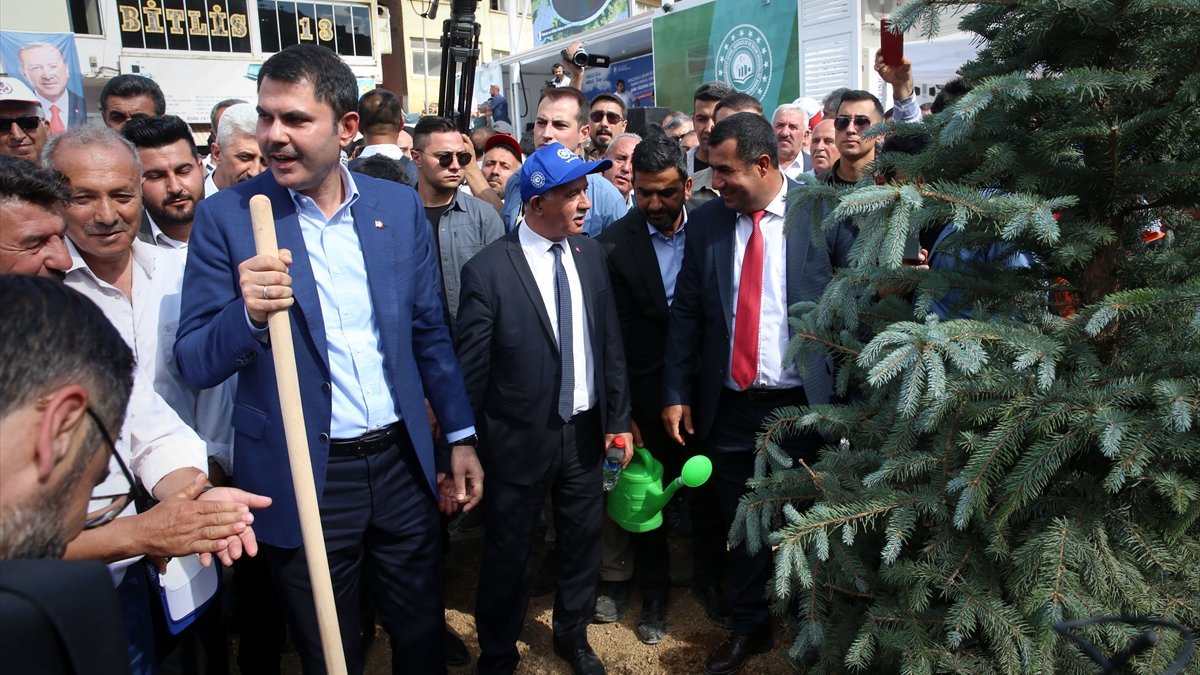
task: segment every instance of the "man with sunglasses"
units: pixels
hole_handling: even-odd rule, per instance
[[[41,106],[37,98],[27,86],[15,78],[7,77],[0,77],[0,154],[19,158],[35,164],[39,163],[41,150],[49,136],[48,125],[44,122]]]
[[[497,210],[482,200],[458,190],[469,165],[473,163],[473,155],[466,150],[462,135],[450,120],[444,117],[428,116],[420,120],[414,130],[413,161],[418,169],[417,190],[425,209],[425,215],[432,228],[435,255],[440,263],[442,286],[439,290],[445,304],[453,334],[458,311],[460,291],[460,271],[469,259],[505,232]]]
[[[867,138],[863,136],[869,128],[883,121],[884,113],[882,104],[874,95],[862,90],[851,90],[843,94],[833,122],[835,141],[839,155],[826,179],[834,184],[845,185],[853,185],[861,179],[863,169],[874,160],[877,137]]]
[[[111,441],[105,428],[120,429],[132,385],[133,353],[94,304],[56,281],[28,276],[0,275],[0,369],[0,539],[0,648],[6,670],[17,673],[71,673],[95,675],[129,672],[119,604],[106,568],[97,562],[60,561],[67,543],[84,529],[89,495],[107,472]]]
[[[604,93],[596,96],[592,99],[589,112],[589,138],[587,150],[587,160],[597,160],[607,156],[609,146],[614,139],[625,132],[627,125],[625,103],[616,95],[609,93]]]

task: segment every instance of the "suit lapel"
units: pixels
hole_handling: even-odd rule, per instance
[[[576,237],[570,237],[563,243],[568,246],[573,258],[577,273],[580,279],[581,287],[581,294],[584,302],[586,325],[589,336],[596,336],[594,321],[593,295],[601,283],[593,277],[591,270],[583,256],[581,247],[576,243]]]
[[[801,283],[804,277],[805,267],[808,260],[808,253],[812,233],[810,228],[794,226],[792,219],[788,218],[789,212],[787,204],[790,200],[785,195],[785,235],[786,257],[786,298],[788,314],[790,318],[790,307],[801,300]],[[798,185],[789,180],[788,196]],[[789,336],[791,336],[792,328],[789,320],[788,324]]]
[[[396,280],[403,277],[396,274],[399,262],[396,239],[402,229],[394,223],[389,223],[376,201],[360,190],[358,200],[351,207],[354,224],[365,266],[374,315],[384,354],[397,354],[401,352],[398,345],[399,333],[395,328],[399,321],[399,286]]]
[[[667,300],[657,257],[652,239],[648,234],[648,224],[643,217],[634,222],[629,223],[629,235],[628,240],[634,262],[637,268],[641,273],[646,288],[653,302],[653,306],[656,312],[667,308]]]
[[[533,277],[527,261],[526,260],[517,235],[518,230],[514,229],[506,236],[507,240],[506,249],[517,276],[540,320],[543,329],[550,344],[556,346],[555,334],[552,328],[548,314],[539,289]]]
[[[713,251],[716,268],[716,279],[726,326],[731,336],[733,331],[732,317],[734,300],[732,294],[734,267],[733,261],[736,240],[735,236],[737,213],[727,208],[722,205],[714,227]]]
[[[316,284],[294,203],[289,193],[275,182],[267,171],[269,185],[273,188],[271,197],[278,247],[290,250],[293,254],[293,263],[288,270],[292,280],[292,290],[296,302],[295,309],[299,311],[306,325],[328,373],[328,347]]]

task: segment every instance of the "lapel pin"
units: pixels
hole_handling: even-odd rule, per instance
[[[581,249],[579,246],[575,246],[574,248],[575,252],[581,254]]]
[[[374,223],[375,228],[379,229],[383,229],[385,227],[384,226],[383,222],[379,220],[375,220]]]

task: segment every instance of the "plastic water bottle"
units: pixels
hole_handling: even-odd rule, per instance
[[[621,463],[624,458],[625,450],[625,438],[619,435],[614,441],[612,446],[607,450],[603,464],[603,488],[605,492],[610,491],[615,488],[619,480],[621,469]]]

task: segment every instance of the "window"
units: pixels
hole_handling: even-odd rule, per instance
[[[442,53],[439,39],[410,38],[411,48],[411,62],[414,76],[430,78],[440,78]]]
[[[103,35],[100,18],[100,12],[98,0],[68,0],[68,10],[73,32],[77,34]]]
[[[509,56],[510,52],[505,50],[495,49],[491,49],[491,60],[495,61]]]

